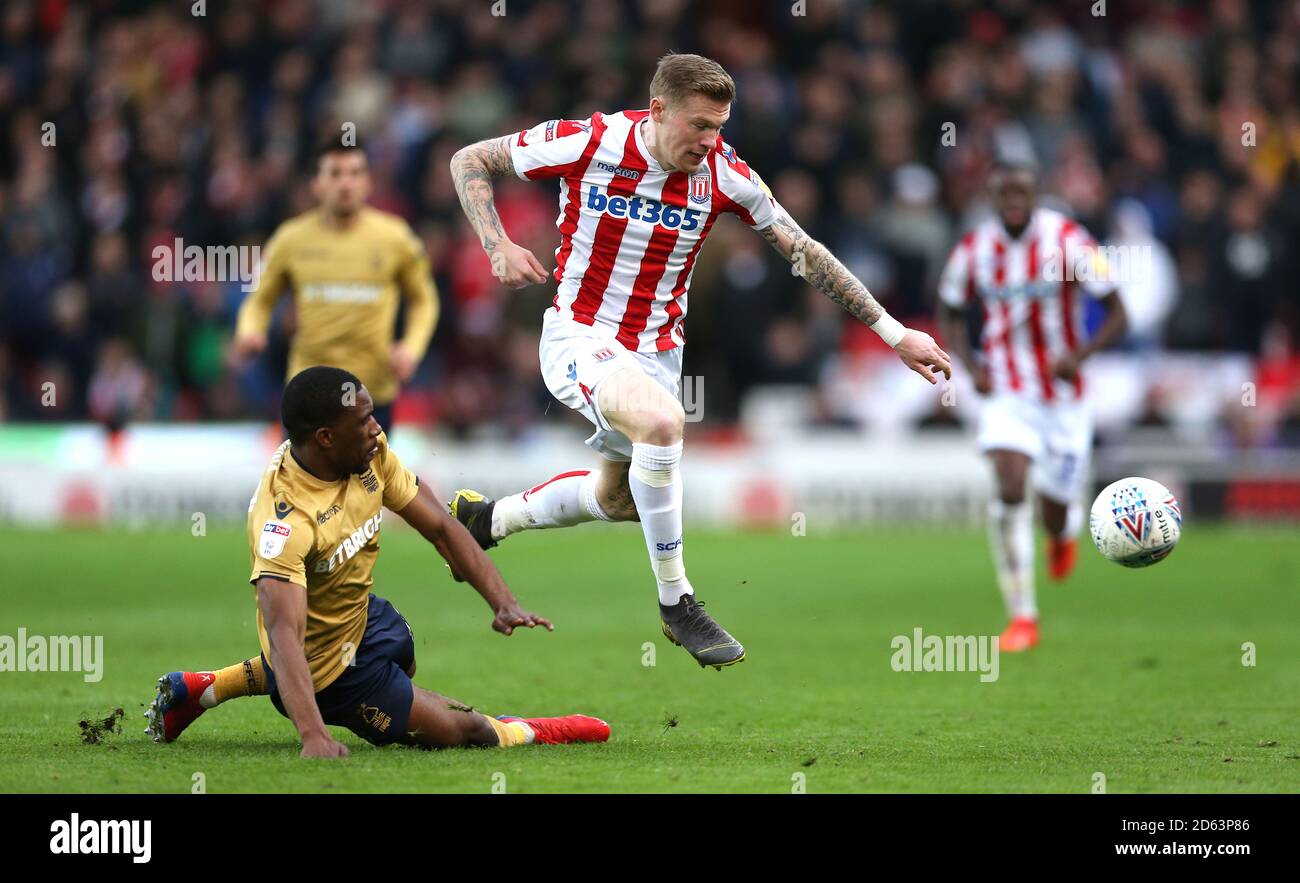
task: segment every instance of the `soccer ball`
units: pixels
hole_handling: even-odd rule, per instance
[[[1180,505],[1168,489],[1153,480],[1131,476],[1112,483],[1099,494],[1091,508],[1090,527],[1094,543],[1103,556],[1110,560],[1130,568],[1146,567],[1164,559],[1172,552],[1180,537],[1182,520]]]

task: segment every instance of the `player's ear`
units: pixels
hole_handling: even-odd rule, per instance
[[[316,429],[314,436],[317,443],[322,449],[328,449],[332,447],[333,433],[329,427],[321,427]]]

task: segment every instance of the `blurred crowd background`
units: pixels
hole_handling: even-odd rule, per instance
[[[534,0],[219,0],[161,3],[96,0],[5,0],[0,25],[0,416],[7,421],[276,419],[292,313],[282,309],[270,350],[252,364],[236,365],[226,356],[242,291],[238,283],[154,281],[151,253],[158,244],[261,245],[281,221],[310,207],[311,149],[350,120],[367,146],[377,207],[403,215],[427,244],[444,311],[431,350],[397,405],[398,419],[468,432],[488,427],[516,435],[540,420],[550,401],[538,375],[536,341],[549,287],[512,292],[496,285],[449,182],[448,159],[461,145],[552,119],[644,107],[654,63],[667,50],[699,52],[719,60],[737,81],[738,98],[724,136],[763,175],[790,213],[841,257],[896,317],[930,328],[938,272],[953,242],[984,208],[983,175],[995,151],[1035,156],[1052,200],[1082,220],[1103,242],[1150,246],[1152,272],[1123,290],[1134,326],[1125,347],[1140,361],[1172,350],[1243,354],[1283,427],[1299,422],[1300,260],[1300,2],[1118,0],[1066,2],[931,0],[878,3],[826,0]],[[835,401],[860,360],[880,355],[873,335],[799,280],[763,240],[737,224],[719,224],[693,278],[685,371],[706,378],[707,425],[724,432],[755,385],[806,389],[813,423],[853,423],[852,411]],[[505,181],[497,187],[498,207],[511,236],[554,266],[556,185]],[[53,408],[40,401],[50,380],[59,392]]]

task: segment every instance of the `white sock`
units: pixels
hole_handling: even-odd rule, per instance
[[[641,523],[658,588],[660,603],[668,606],[675,605],[683,595],[694,593],[685,573],[682,549],[682,509],[683,485],[678,467],[683,446],[680,441],[671,446],[660,446],[641,443],[633,443],[632,463],[629,473],[629,484]]]
[[[200,706],[206,709],[214,707],[218,704],[215,694],[215,682],[208,685],[200,695],[199,700]]]
[[[594,520],[609,520],[596,500],[595,489],[598,473],[587,470],[564,472],[527,491],[501,498],[493,509],[491,532],[493,539],[499,540],[521,530],[563,527]]]
[[[1011,505],[996,499],[990,501],[988,531],[1000,588],[1009,617],[1037,617],[1033,568],[1033,544],[1032,507],[1028,501]]]

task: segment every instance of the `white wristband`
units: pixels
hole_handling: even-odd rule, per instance
[[[907,332],[907,328],[887,313],[882,313],[878,320],[869,327],[876,333],[892,348],[897,346]]]

